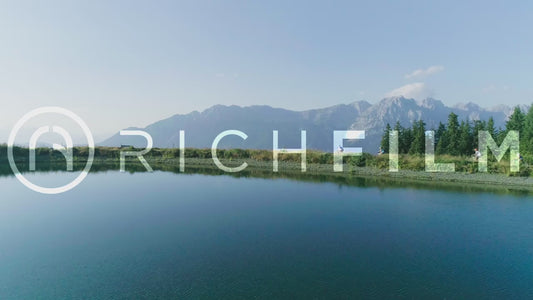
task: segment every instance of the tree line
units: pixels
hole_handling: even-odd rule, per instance
[[[491,116],[487,121],[481,120],[477,120],[471,121],[467,119],[459,121],[458,115],[452,112],[450,113],[446,125],[440,121],[437,129],[431,128],[434,132],[435,153],[439,155],[468,156],[473,154],[475,148],[478,148],[478,131],[488,131],[497,143],[501,144],[509,131],[514,130],[519,132],[520,138],[520,153],[533,155],[533,104],[526,114],[519,107],[515,107],[514,111],[507,121],[504,128],[495,128],[494,120]],[[401,154],[425,154],[425,138],[426,124],[422,119],[414,122],[411,127],[404,127],[397,121],[393,128],[387,123],[381,141],[381,149],[388,153],[389,151],[389,133],[392,129],[398,132],[398,152]]]

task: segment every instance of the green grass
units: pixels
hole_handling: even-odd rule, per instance
[[[226,163],[239,165],[242,161],[273,162],[272,150],[234,149],[218,149],[217,157]],[[509,153],[498,163],[493,156],[489,154],[488,173],[495,174],[504,174],[510,176],[520,176],[527,177],[532,173],[529,161],[533,161],[533,157],[526,156],[520,166],[520,172],[510,172]],[[389,170],[389,158],[387,154],[376,156],[364,152],[361,156],[350,156],[343,159],[348,166],[359,168],[366,167],[381,170]],[[454,163],[456,173],[478,173],[478,163],[471,157],[442,155],[435,158],[435,163]],[[399,170],[425,171],[425,156],[419,155],[400,154],[399,159]],[[181,151],[177,148],[154,148],[144,157],[150,161],[178,160]],[[95,160],[119,163],[121,150],[137,150],[133,148],[123,149],[115,147],[95,147]],[[307,164],[333,165],[333,153],[311,150],[307,150]],[[55,161],[59,162],[64,160],[62,154],[49,148],[36,148],[36,161]],[[185,153],[186,164],[188,159],[211,159],[211,149],[186,148]],[[88,147],[75,147],[73,151],[75,162],[84,162],[88,156]],[[14,154],[16,161],[24,163],[28,161],[28,149],[14,146]],[[299,163],[301,158],[300,154],[288,154],[280,153],[279,162]],[[7,163],[7,149],[6,145],[0,145],[0,163]],[[129,158],[128,161],[133,161],[137,158]]]
[[[399,155],[399,172],[389,172],[389,159],[387,154],[378,156],[364,153],[360,156],[344,157],[344,172],[333,172],[333,154],[317,151],[307,151],[307,172],[302,173],[300,169],[300,154],[279,154],[279,172],[273,172],[272,151],[266,150],[220,149],[216,154],[225,166],[236,167],[245,161],[249,164],[245,170],[235,173],[227,173],[217,168],[211,157],[211,149],[189,149],[185,150],[185,173],[201,173],[242,177],[287,178],[299,180],[313,180],[333,182],[372,182],[377,186],[426,186],[432,188],[447,189],[454,186],[461,190],[478,189],[502,192],[519,191],[533,192],[533,177],[529,177],[531,169],[527,163],[521,163],[520,172],[512,173],[509,169],[509,154],[500,162],[496,162],[494,157],[489,156],[488,173],[478,173],[477,163],[470,157],[463,157],[444,155],[435,157],[435,163],[455,163],[456,173],[435,173],[425,172],[425,161],[423,155]],[[155,171],[182,173],[180,169],[179,149],[165,149],[155,148],[144,157]],[[95,159],[90,172],[118,171],[120,164],[120,151],[125,149],[109,147],[96,147]],[[37,171],[49,172],[64,171],[65,161],[61,153],[47,148],[36,149]],[[75,147],[74,152],[74,168],[77,172],[85,167],[88,153],[88,147]],[[28,168],[28,149],[15,147],[14,154],[19,169],[24,173]],[[0,144],[0,176],[11,176],[12,172],[7,161],[6,147]],[[126,171],[131,173],[147,171],[137,158],[129,156],[126,160]],[[529,161],[530,157],[525,157],[524,161]]]

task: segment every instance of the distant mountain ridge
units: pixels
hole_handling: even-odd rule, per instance
[[[195,148],[210,148],[213,140],[222,131],[232,129],[244,131],[248,136],[246,140],[233,136],[226,137],[218,145],[222,148],[272,149],[272,130],[279,130],[279,148],[300,148],[300,130],[307,130],[307,148],[326,151],[333,151],[333,130],[365,130],[366,138],[350,144],[363,147],[363,151],[372,153],[377,150],[384,128],[388,122],[392,127],[398,121],[404,126],[411,126],[413,122],[421,119],[425,121],[427,130],[437,128],[440,121],[446,123],[450,111],[456,113],[460,119],[479,120],[487,120],[491,115],[494,119],[496,127],[504,127],[506,120],[513,111],[513,107],[502,105],[487,109],[470,102],[449,107],[439,100],[429,98],[419,101],[402,97],[385,98],[373,105],[366,101],[358,101],[348,104],[341,104],[323,108],[301,111],[295,111],[263,105],[257,105],[244,107],[233,105],[216,105],[201,112],[196,111],[186,114],[179,114],[156,122],[144,128],[128,128],[145,130],[154,139],[154,147],[169,148],[179,146],[179,130],[185,130],[185,146]],[[121,136],[117,133],[99,144],[105,146],[131,145],[144,148],[145,144],[143,137],[131,137]],[[530,106],[522,105],[521,109],[526,111]]]

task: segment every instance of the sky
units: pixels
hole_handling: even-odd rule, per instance
[[[470,101],[483,106],[526,104],[533,102],[532,68],[533,64],[533,1],[206,1],[0,1],[0,141],[4,140],[17,120],[28,111],[43,106],[59,106],[72,110],[84,119],[98,141],[128,126],[144,126],[169,116],[203,110],[215,104],[236,105],[267,105],[297,110],[316,108],[362,100],[374,103],[387,96],[403,95],[417,99],[433,97],[449,105]]]

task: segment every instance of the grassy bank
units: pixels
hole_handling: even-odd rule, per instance
[[[425,165],[424,156],[416,155],[399,155],[399,172],[389,172],[389,159],[387,154],[376,156],[365,153],[361,156],[344,158],[344,172],[333,172],[333,154],[317,151],[307,151],[307,173],[300,172],[300,155],[294,154],[279,154],[279,171],[276,176],[282,175],[302,178],[307,177],[326,177],[330,180],[354,177],[376,178],[396,182],[405,181],[433,183],[492,185],[508,189],[533,190],[533,177],[529,177],[531,167],[526,163],[521,163],[520,172],[516,173],[510,172],[508,157],[500,162],[496,162],[493,157],[489,159],[489,173],[478,173],[477,162],[470,157],[446,156],[437,156],[435,162],[440,163],[455,163],[456,173],[431,173],[425,172]],[[239,166],[243,162],[247,162],[248,166],[246,170],[238,173],[266,176],[273,173],[272,168],[272,151],[266,150],[221,149],[216,152],[221,162],[229,167]],[[179,172],[179,149],[166,149],[154,148],[145,157],[154,170]],[[216,167],[211,157],[211,149],[185,149],[185,156],[186,170],[201,170],[205,172],[224,173]],[[119,170],[120,151],[125,149],[106,147],[96,147],[95,152],[95,163],[92,171]],[[60,152],[46,148],[40,148],[35,151],[38,170],[46,171],[63,166],[64,158]],[[83,147],[75,147],[74,156],[76,170],[83,168],[88,154],[88,149]],[[28,162],[28,149],[22,148],[14,148],[14,156],[22,171]],[[0,146],[0,173],[12,173],[7,162],[6,146]],[[132,172],[141,172],[146,170],[136,158],[128,158],[126,170]]]
[[[219,158],[228,161],[241,161],[272,162],[273,155],[271,150],[235,149],[221,149],[216,151]],[[348,165],[356,167],[368,167],[387,171],[389,167],[389,158],[387,154],[381,155],[373,155],[364,152],[361,156],[344,157],[344,162]],[[510,172],[509,157],[508,152],[499,163],[489,154],[488,173],[495,174],[503,174],[509,176],[521,176],[526,177],[531,174],[531,168],[526,157],[525,162],[521,162],[519,173]],[[478,164],[472,157],[464,156],[441,155],[436,157],[435,163],[455,163],[455,172],[472,174],[478,172]],[[399,170],[420,171],[425,171],[425,159],[423,155],[400,154],[399,159]],[[133,148],[95,147],[95,158],[99,160],[120,160],[120,150],[128,150],[132,151],[141,150]],[[176,148],[154,148],[143,157],[154,160],[179,159],[180,151]],[[326,152],[307,150],[307,164],[318,164],[333,165],[333,154]],[[61,153],[48,148],[37,148],[36,153],[36,161],[63,161],[64,159]],[[211,149],[186,148],[185,153],[185,159],[211,159]],[[85,161],[88,155],[88,147],[75,147],[73,151],[75,161]],[[23,162],[28,161],[28,149],[15,147],[14,154],[17,161]],[[280,153],[279,162],[300,162],[300,154],[288,154]],[[0,149],[0,162],[7,162],[7,148],[4,144]]]

